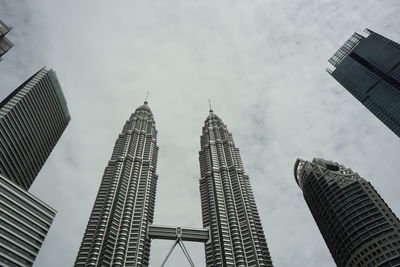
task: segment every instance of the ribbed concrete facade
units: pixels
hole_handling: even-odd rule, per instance
[[[360,102],[367,108],[390,129],[400,138],[400,44],[386,38],[370,30],[366,30],[369,35],[366,38],[359,34],[355,33],[332,57],[329,62],[337,68],[333,71],[328,69],[328,72]]]
[[[32,266],[46,235],[55,216],[56,211],[26,191],[15,185],[12,182],[0,175],[0,266]]]
[[[31,185],[71,119],[67,108],[66,101],[62,92],[61,87],[53,70],[47,70],[43,68],[27,80],[0,103],[0,173],[12,181],[19,186],[27,190]]]
[[[151,110],[146,103],[137,109],[126,123],[116,142],[111,158],[105,170],[98,194],[76,259],[75,266],[149,266],[150,240],[147,235],[147,228],[153,221],[157,179],[156,169],[158,150],[155,123]]]
[[[301,160],[296,161],[294,172],[296,181],[302,190],[305,199],[337,266],[342,267],[357,266],[361,267],[370,266],[400,266],[400,221],[376,191],[371,184],[350,169],[334,162],[315,158],[312,162]]]
[[[6,34],[12,29],[9,27],[0,20],[0,61],[2,60],[2,56],[13,47],[13,43],[8,39],[6,38]]]
[[[201,176],[200,187],[202,210],[203,226],[210,229],[210,240],[205,246],[206,266],[273,266],[254,198],[250,184],[249,177],[245,174],[239,151],[235,146],[231,133],[228,132],[227,128],[219,117],[211,111],[202,130],[201,141],[201,150],[199,154]]]

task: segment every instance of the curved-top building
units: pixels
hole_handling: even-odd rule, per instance
[[[371,184],[350,169],[331,161],[315,158],[311,162],[298,159],[295,164],[294,173],[297,184],[302,189],[305,200],[338,267],[361,266],[400,266],[400,221],[376,191]]]
[[[201,178],[200,183],[200,188],[202,208],[203,226],[210,229],[210,240],[205,244],[206,266],[273,266],[252,191],[248,175],[245,174],[239,151],[235,146],[232,136],[221,119],[210,110],[210,113],[205,121],[201,137],[201,149],[199,154]]]
[[[147,101],[130,116],[126,122],[121,133],[116,141],[110,161],[105,169],[103,177],[93,209],[74,266],[149,266],[150,241],[147,232],[148,225],[153,222],[156,188],[158,177],[156,170],[158,152],[157,139],[157,133],[153,116]]]

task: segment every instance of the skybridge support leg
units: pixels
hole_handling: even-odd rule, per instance
[[[176,246],[179,242],[179,239],[177,239],[174,243],[170,250],[169,251],[161,266],[162,267],[166,266],[165,265],[165,264],[172,253],[172,252]]]
[[[195,267],[195,266],[189,254],[189,253],[186,248],[182,240],[181,241],[180,239],[179,244],[182,250],[189,262],[191,266],[191,267]]]

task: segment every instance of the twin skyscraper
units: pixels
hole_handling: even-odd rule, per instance
[[[157,132],[153,115],[146,101],[129,118],[117,140],[110,160],[105,170],[98,194],[82,242],[76,261],[74,266],[148,266],[150,251],[150,236],[167,239],[169,234],[173,238],[191,241],[196,241],[199,230],[157,226],[158,234],[152,235],[149,230],[152,227],[158,176],[156,170],[158,150],[157,141]],[[210,235],[205,240],[206,262],[208,266],[273,266],[251,188],[249,178],[245,173],[238,148],[236,148],[231,134],[220,118],[211,109],[201,134],[200,167],[201,172],[200,187],[203,221],[203,225]],[[190,256],[184,248],[185,255],[191,263]],[[169,233],[170,228],[178,233]]]

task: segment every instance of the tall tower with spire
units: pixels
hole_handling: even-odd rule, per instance
[[[153,116],[146,100],[130,117],[126,122],[121,133],[118,137],[110,160],[106,168],[84,236],[74,266],[149,266],[150,241],[147,232],[148,227],[153,221],[157,179],[156,169],[158,152],[157,139],[157,133]]]
[[[210,105],[210,112],[205,121],[201,137],[201,149],[199,153],[200,169],[201,174],[200,186],[203,226],[210,229],[210,240],[205,244],[206,266],[273,266],[249,180],[249,176],[245,174],[239,151],[235,146],[232,136],[223,122],[213,111]]]

